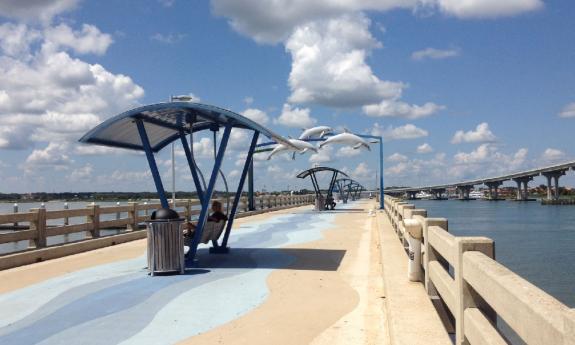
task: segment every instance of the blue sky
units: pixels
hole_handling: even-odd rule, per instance
[[[201,1],[165,0],[99,1],[53,0],[43,2],[7,0],[0,1],[0,177],[4,182],[1,192],[66,191],[123,191],[154,190],[144,157],[131,152],[79,146],[76,139],[100,122],[134,106],[165,101],[170,95],[191,94],[202,101],[245,114],[286,136],[297,136],[303,126],[322,125],[385,136],[386,185],[410,185],[446,183],[575,159],[570,140],[575,124],[575,23],[571,20],[575,5],[571,1],[511,0],[505,2],[490,0],[400,0],[289,1],[223,0]],[[376,147],[370,152],[334,146],[315,155],[305,154],[293,161],[286,155],[256,162],[257,188],[277,189],[309,187],[309,181],[297,181],[294,174],[317,163],[342,169],[369,187],[374,186],[378,160]],[[234,185],[242,152],[247,145],[246,133],[237,133],[223,168]],[[210,169],[211,139],[198,137],[195,147],[204,170]],[[178,190],[193,190],[181,151],[178,147]],[[163,175],[169,180],[169,154],[167,150],[158,154]],[[564,183],[575,182],[570,172]]]

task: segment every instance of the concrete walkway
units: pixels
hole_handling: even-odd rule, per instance
[[[377,263],[370,266],[370,259],[379,257],[372,246],[372,218],[366,218],[366,203],[348,204],[348,210],[317,214],[306,207],[280,211],[239,220],[230,240],[231,251],[230,255],[209,255],[206,247],[199,251],[199,268],[187,270],[185,275],[149,277],[145,269],[145,241],[138,241],[0,272],[0,344],[171,344],[179,342],[205,344],[216,343],[297,344],[333,342],[341,334],[354,343],[381,343],[382,307],[380,279],[369,279],[370,274],[381,277]]]
[[[230,240],[231,252],[227,255],[209,255],[206,247],[199,251],[199,267],[187,270],[185,275],[149,277],[145,268],[145,240],[137,241],[0,272],[0,344],[301,344],[443,344],[447,336],[432,315],[433,311],[421,285],[405,286],[406,255],[392,248],[400,243],[389,235],[390,227],[381,214],[370,216],[368,210],[375,207],[373,200],[340,205],[338,211],[317,213],[308,206],[238,219]],[[410,329],[411,321],[426,322]]]

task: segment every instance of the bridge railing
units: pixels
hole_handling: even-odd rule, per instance
[[[160,203],[145,203],[131,202],[126,205],[112,206],[89,205],[84,208],[55,210],[49,210],[38,208],[25,212],[6,214],[0,214],[0,247],[11,247],[0,254],[0,270],[21,265],[80,252],[146,237],[143,223],[150,219],[151,212],[161,207]],[[315,195],[308,195],[266,195],[255,197],[255,210],[249,211],[247,197],[241,197],[236,218],[295,206],[313,204]],[[177,200],[176,205],[170,204],[183,218],[190,220],[200,213],[200,200]],[[225,210],[227,204],[227,199],[218,198],[223,205]],[[55,251],[48,253],[44,252],[51,249]]]
[[[422,281],[428,294],[432,300],[439,300],[450,312],[443,319],[453,319],[455,323],[456,344],[508,344],[496,322],[498,316],[527,344],[575,344],[575,309],[571,309],[496,261],[494,243],[491,239],[484,237],[461,237],[448,233],[448,219],[440,218],[427,218],[427,212],[392,197],[386,196],[384,201],[387,214],[400,239],[406,248],[408,255],[408,263],[416,267],[411,269],[409,279],[417,281]],[[415,242],[421,243],[421,247],[410,245]],[[415,268],[416,273],[420,268],[421,274],[413,274]],[[416,263],[409,261],[419,259]]]

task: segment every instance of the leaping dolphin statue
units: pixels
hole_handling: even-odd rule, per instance
[[[280,144],[275,147],[270,154],[266,160],[270,160],[272,156],[280,152],[287,151],[293,151],[292,159],[295,159],[295,153],[298,152],[302,154],[310,150],[316,152],[317,154],[318,150],[313,144],[297,139],[291,139],[291,138],[287,140],[294,146],[292,147],[288,146],[284,144]]]
[[[333,133],[333,129],[331,127],[327,126],[318,126],[311,128],[307,129],[303,129],[303,131],[299,137],[299,139],[307,139],[316,137],[322,138],[327,134]]]
[[[364,147],[371,151],[369,144],[367,141],[356,135],[351,133],[347,130],[344,130],[344,132],[330,137],[321,143],[320,143],[319,147],[320,149],[324,146],[328,144],[332,144],[336,143],[343,144],[348,144],[353,146],[353,149],[358,149],[363,146]]]

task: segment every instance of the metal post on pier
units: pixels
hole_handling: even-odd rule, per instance
[[[64,234],[64,238],[63,242],[65,243],[69,242],[69,233],[65,233],[67,234]],[[67,217],[64,217],[64,226],[69,225],[69,217],[65,216]],[[68,202],[65,202],[64,205],[64,209],[67,210],[69,209],[69,205]]]
[[[19,208],[17,203],[14,203],[13,206],[13,213],[18,213],[18,208]],[[17,227],[18,226],[18,222],[14,222],[14,227]]]

